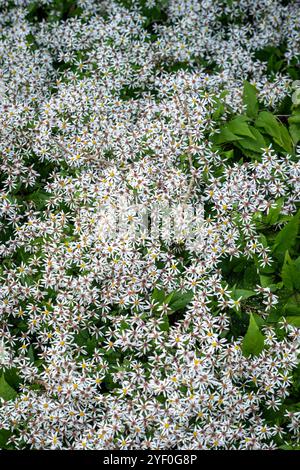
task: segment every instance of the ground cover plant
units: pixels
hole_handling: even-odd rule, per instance
[[[300,445],[300,257],[299,224],[300,168],[299,161],[300,121],[300,9],[298,1],[260,0],[77,0],[0,0],[0,259],[0,449],[298,449]]]

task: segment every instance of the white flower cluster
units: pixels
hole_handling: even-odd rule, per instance
[[[272,263],[271,254],[256,229],[255,218],[260,213],[268,213],[279,197],[284,197],[282,214],[292,215],[300,198],[300,165],[289,156],[278,155],[270,147],[263,150],[261,160],[227,165],[208,139],[219,131],[213,116],[220,103],[224,103],[224,117],[243,109],[241,90],[243,79],[255,84],[265,105],[272,107],[288,94],[290,78],[280,75],[268,79],[266,64],[255,58],[255,50],[287,42],[286,60],[291,60],[299,49],[300,14],[296,2],[243,0],[238,2],[222,1],[170,0],[166,6],[167,22],[152,26],[152,33],[145,28],[145,20],[136,4],[129,10],[114,2],[79,1],[83,14],[64,21],[35,23],[27,19],[29,0],[15,1],[13,9],[10,2],[1,1],[0,80],[1,257],[0,320],[0,365],[5,369],[16,368],[21,379],[20,392],[15,400],[3,402],[0,411],[0,428],[12,430],[10,441],[16,448],[53,449],[268,449],[276,447],[274,439],[285,431],[263,419],[262,407],[276,411],[288,395],[299,352],[299,329],[281,321],[281,337],[270,327],[264,327],[265,348],[259,355],[246,357],[241,350],[242,338],[229,337],[230,310],[240,313],[240,299],[233,298],[220,269],[220,261],[227,257],[255,259],[262,268]],[[149,232],[124,231],[108,236],[115,229],[109,217],[103,217],[103,208],[118,208],[123,197],[129,202],[128,227],[139,218],[135,204],[152,214],[155,208],[188,203],[206,208],[192,238],[163,241]],[[275,305],[278,298],[267,288],[257,287],[261,317]],[[180,317],[173,314],[168,295],[175,292],[178,298],[191,297]],[[296,442],[299,438],[299,412],[289,416]],[[187,65],[176,72],[171,66],[179,62]],[[149,8],[162,2],[147,1]],[[51,0],[37,3],[51,6]],[[211,72],[206,64],[215,64]]]

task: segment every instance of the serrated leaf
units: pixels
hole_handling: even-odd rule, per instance
[[[255,138],[251,131],[249,126],[245,120],[242,116],[240,116],[230,121],[227,125],[227,129],[234,134],[240,136],[245,136],[250,138],[253,139]]]
[[[299,278],[300,274],[297,270],[297,266],[295,265],[293,261],[290,257],[288,251],[287,251],[285,255],[285,257],[281,273],[281,275],[284,285],[287,289],[292,290],[295,288],[297,289],[300,285]]]
[[[298,327],[300,327],[300,316],[289,316],[287,317],[286,318],[287,322],[292,325]]]
[[[234,142],[242,139],[242,137],[236,135],[232,132],[225,126],[226,127],[221,128],[220,132],[212,137],[212,141],[217,144],[220,144]]]
[[[7,383],[5,379],[4,374],[2,374],[0,380],[0,397],[7,401],[14,399],[17,395],[17,392]]]
[[[300,140],[300,123],[291,123],[289,127],[289,131],[293,141],[294,145],[297,145]]]
[[[169,320],[168,315],[164,315],[163,318],[163,322],[160,323],[159,327],[161,331],[169,331]]]
[[[289,124],[300,124],[300,109],[295,109],[297,110],[294,110],[292,114],[288,119]]]
[[[244,289],[239,289],[233,288],[232,291],[231,297],[235,300],[237,300],[241,298],[242,300],[257,295],[256,291]]]
[[[243,284],[244,286],[248,286],[250,288],[256,285],[258,281],[258,277],[257,270],[254,264],[251,264],[245,268],[243,278]]]
[[[152,300],[161,304],[164,301],[165,297],[165,292],[162,290],[155,288],[152,293]]]
[[[300,316],[300,305],[299,305],[295,303],[290,303],[290,302],[286,304],[283,309],[285,314],[287,314],[287,316]]]
[[[234,151],[232,148],[231,150],[224,152],[223,152],[222,156],[226,156],[224,157],[229,160],[230,159],[234,157]]]
[[[262,134],[258,130],[251,126],[249,126],[249,128],[254,138],[245,137],[234,144],[242,150],[246,149],[256,153],[260,153],[260,155],[263,151],[262,149],[266,148],[267,144]]]
[[[1,429],[0,432],[0,449],[6,448],[5,447],[5,446],[8,440],[11,435],[11,433],[10,431],[5,429]]]
[[[254,318],[256,323],[259,328],[260,328],[265,325],[265,320],[256,313],[253,313]]]
[[[271,207],[269,211],[269,212],[265,218],[265,223],[271,225],[275,224],[278,221],[282,207],[284,202],[284,197],[277,199],[275,207]]]
[[[19,385],[21,383],[21,379],[18,373],[18,369],[16,368],[10,368],[12,369],[7,369],[4,374],[5,379],[10,386],[16,389]]]
[[[287,444],[282,444],[284,445],[279,446],[279,449],[290,451],[288,450],[300,450],[300,446],[295,446]]]
[[[164,300],[165,303],[170,304],[171,301],[175,294],[175,291],[174,291],[170,293]]]
[[[244,81],[243,96],[243,101],[246,106],[246,112],[249,117],[254,119],[257,116],[259,107],[258,104],[257,95],[257,91],[255,87],[247,81]]]
[[[31,362],[34,363],[35,359],[34,355],[34,351],[32,346],[31,344],[28,350],[28,356]]]
[[[260,354],[264,347],[264,337],[259,328],[257,324],[253,314],[251,312],[250,316],[250,320],[247,332],[244,338],[242,345],[242,350],[244,355],[248,357],[249,355],[255,356]]]
[[[191,301],[194,295],[192,291],[189,291],[185,293],[175,292],[170,303],[169,304],[170,309],[171,307],[172,313],[173,313],[179,310],[183,310]]]
[[[273,276],[269,275],[265,275],[261,274],[260,277],[260,285],[265,288],[268,287],[273,284]]]
[[[274,241],[273,247],[273,251],[274,255],[278,258],[283,258],[286,252],[286,251],[290,251],[293,247],[296,241],[299,229],[299,225],[300,209],[295,216],[287,223],[277,235]]]
[[[292,140],[290,135],[285,127],[276,118],[272,113],[266,111],[262,111],[258,116],[255,122],[256,127],[263,129],[266,133],[273,137],[274,141],[282,148],[288,153],[292,153],[293,148],[292,144]]]

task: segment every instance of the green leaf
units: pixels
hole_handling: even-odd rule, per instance
[[[265,288],[268,287],[273,284],[273,279],[274,279],[272,275],[267,275],[261,274],[260,277],[260,285]]]
[[[243,275],[243,286],[246,286],[250,288],[256,286],[258,282],[258,275],[256,267],[254,263],[252,265],[252,263],[245,267],[245,269]]]
[[[245,118],[242,116],[240,116],[230,121],[227,125],[227,129],[234,134],[240,136],[244,136],[249,137],[253,140],[255,138],[250,129],[249,125],[245,122]]]
[[[285,287],[290,290],[293,290],[292,270],[292,261],[291,259],[288,251],[286,251],[283,265],[281,273],[281,276]]]
[[[290,134],[292,138],[294,145],[297,145],[300,140],[300,123],[298,124],[290,124],[289,129]]]
[[[253,138],[245,137],[234,144],[242,150],[246,149],[260,154],[264,151],[262,149],[267,148],[267,144],[262,134],[255,127],[251,126],[248,127],[251,131],[251,132],[254,137]]]
[[[2,374],[0,380],[0,397],[7,401],[11,400],[17,397],[17,392],[7,383],[5,379],[4,374]]]
[[[175,292],[169,305],[173,313],[179,310],[183,310],[191,301],[194,295],[192,291],[189,291],[185,293],[177,292]]]
[[[259,328],[257,324],[253,314],[251,312],[250,316],[250,320],[247,332],[244,338],[242,345],[242,350],[245,356],[249,356],[251,355],[255,356],[260,354],[264,347],[264,337]]]
[[[274,283],[274,278],[272,275],[268,275],[260,274],[260,285],[265,288],[267,287],[270,288],[271,292],[275,292],[283,287],[283,282]]]
[[[287,314],[287,316],[300,316],[300,305],[299,305],[296,303],[288,302],[284,307],[283,309],[285,314]]]
[[[293,261],[287,251],[285,255],[284,262],[281,273],[281,276],[284,284],[287,289],[291,290],[296,289],[296,290],[300,290],[300,256],[297,260]]]
[[[258,116],[257,120],[255,122],[256,127],[262,128],[268,135],[272,136],[274,141],[282,148],[288,153],[292,153],[293,149],[292,140],[290,135],[286,128],[276,118],[271,112],[262,111]]]
[[[298,327],[300,327],[300,316],[289,316],[287,317],[286,318],[287,322],[292,325]]]
[[[284,202],[284,198],[282,197],[276,201],[276,203],[275,207],[271,207],[269,211],[269,212],[265,218],[265,223],[269,225],[273,225],[274,224],[278,221],[282,207]]]
[[[47,193],[39,189],[24,197],[25,200],[28,200],[35,203],[36,204],[36,208],[39,210],[43,209],[46,205],[48,201],[50,198],[50,194]]]
[[[243,137],[235,135],[233,132],[231,132],[226,126],[222,128],[221,129],[219,133],[214,135],[211,139],[213,142],[217,144],[228,143],[240,140],[243,139],[241,138]]]
[[[170,293],[164,300],[165,303],[170,304],[171,301],[174,296],[175,292],[176,291],[174,291]]]
[[[300,109],[298,108],[296,108],[293,112],[291,116],[288,119],[289,124],[300,124]]]
[[[11,433],[10,431],[5,429],[1,429],[0,432],[0,449],[6,448],[5,447],[8,440],[11,435]]]
[[[165,292],[162,290],[155,288],[152,294],[152,300],[159,303],[159,304],[163,303],[163,302],[165,298]]]
[[[230,150],[222,153],[224,154],[221,155],[225,156],[225,158],[229,160],[230,159],[234,157],[234,149],[232,149]]]
[[[224,113],[225,109],[224,103],[220,102],[219,102],[217,107],[213,113],[212,117],[214,121],[219,119]]]
[[[244,81],[243,96],[243,101],[246,106],[246,112],[249,117],[255,119],[258,113],[258,109],[259,109],[257,97],[257,92],[256,88],[247,81]]]
[[[168,315],[163,315],[163,320],[159,327],[161,331],[169,331],[169,319]]]
[[[28,357],[29,357],[31,362],[34,363],[35,360],[34,355],[34,351],[32,346],[31,344],[28,350]]]
[[[256,295],[258,294],[254,291],[245,289],[236,289],[234,286],[231,291],[232,291],[231,297],[235,300],[237,300],[241,298],[242,300]]]
[[[259,237],[259,242],[264,246],[262,247],[267,248],[268,246],[268,241],[265,235],[264,234],[260,234]]]
[[[93,353],[98,344],[96,339],[95,338],[91,338],[87,340],[86,347],[87,352],[90,357]]]
[[[265,320],[260,316],[256,313],[253,313],[253,316],[258,327],[260,328],[265,325]]]
[[[18,374],[18,369],[16,368],[10,368],[12,369],[7,369],[4,374],[5,379],[10,386],[16,389],[19,385],[21,383],[21,379],[19,375]]]
[[[299,229],[299,225],[300,209],[295,216],[289,221],[277,235],[274,241],[273,248],[273,252],[275,256],[279,259],[284,257],[286,251],[291,251],[296,242],[297,237]]]
[[[300,446],[296,446],[287,444],[282,444],[284,445],[279,446],[279,449],[286,450],[286,451],[293,450],[300,450]]]

